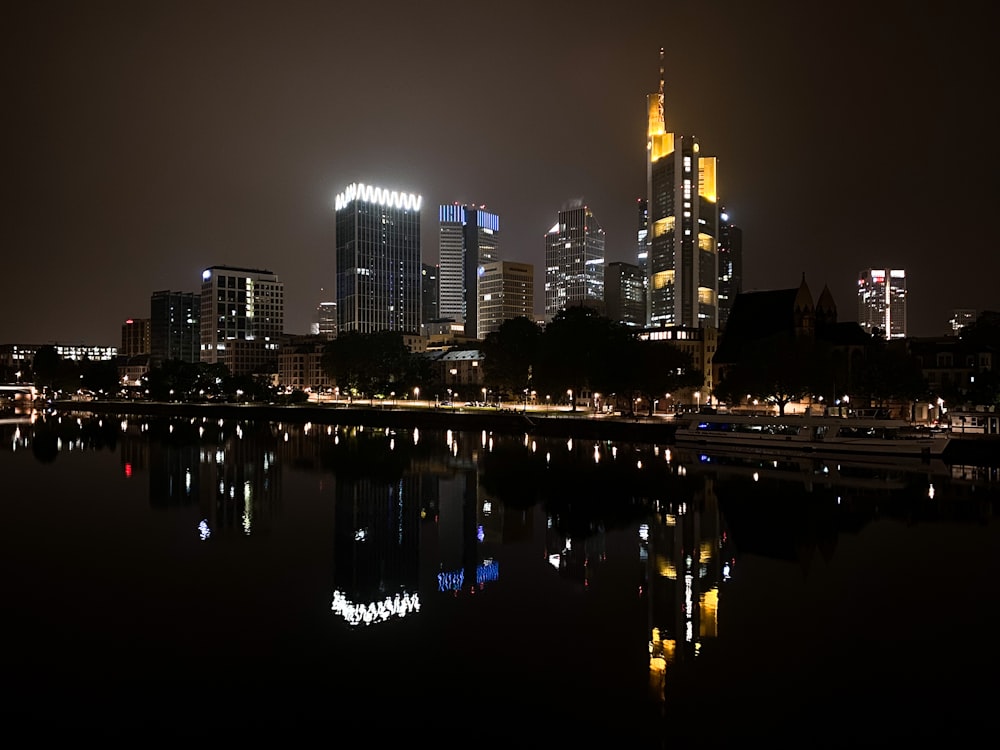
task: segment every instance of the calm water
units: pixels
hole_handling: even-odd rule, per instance
[[[959,742],[988,726],[996,695],[1000,531],[997,470],[939,465],[865,467],[807,462],[751,462],[681,453],[671,447],[481,433],[367,430],[344,426],[64,416],[0,424],[6,718],[44,729],[87,729],[141,739],[169,733],[193,738],[211,729],[386,746],[428,738],[441,746],[550,746],[555,742],[622,747],[686,747],[762,740],[805,747],[907,737]]]

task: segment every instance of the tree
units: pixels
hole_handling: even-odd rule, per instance
[[[542,334],[538,360],[533,375],[542,388],[559,392],[569,390],[572,409],[576,410],[576,396],[585,388],[600,389],[614,381],[614,369],[623,363],[610,356],[617,342],[621,343],[624,326],[598,314],[594,309],[583,306],[571,306],[559,312]]]
[[[715,387],[715,394],[719,399],[732,403],[738,403],[746,395],[762,400],[775,403],[783,416],[786,405],[814,392],[819,381],[821,368],[812,342],[803,340],[784,334],[778,334],[755,341],[744,349],[740,360],[728,367]]]
[[[53,345],[41,346],[36,352],[32,364],[36,385],[55,387],[63,361],[61,356]]]
[[[386,394],[397,387],[403,391],[405,374],[412,369],[410,354],[400,333],[387,330],[369,333],[348,332],[340,335],[328,344],[322,360],[325,371],[344,393],[355,393],[359,395],[372,396]]]
[[[521,316],[503,322],[498,330],[488,333],[482,345],[484,357],[484,380],[487,387],[500,393],[519,394],[526,386],[529,371],[533,369],[537,358],[542,332],[537,324],[525,317]]]
[[[862,396],[880,407],[888,401],[913,401],[928,395],[928,385],[921,369],[919,360],[907,352],[904,347],[884,340],[875,340],[869,352],[859,379],[858,387]]]
[[[618,368],[624,373],[628,373],[627,390],[631,394],[635,393],[643,397],[647,414],[652,415],[655,401],[667,393],[685,388],[695,388],[705,381],[703,373],[694,367],[692,356],[669,342],[657,341],[642,341],[633,339],[634,344],[630,348],[629,358],[618,362],[629,362],[631,366]]]

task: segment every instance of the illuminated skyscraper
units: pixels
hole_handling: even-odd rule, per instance
[[[476,337],[478,328],[478,311],[476,307],[480,270],[483,264],[500,260],[499,253],[500,228],[498,215],[486,211],[482,206],[455,204],[439,206],[439,316],[465,322],[465,336]]]
[[[742,230],[734,224],[730,223],[729,216],[722,206],[720,213],[718,250],[719,283],[718,288],[718,328],[724,329],[731,309],[736,296],[742,292]]]
[[[605,289],[606,317],[629,326],[644,327],[646,310],[644,279],[639,265],[622,262],[608,262],[605,272]]]
[[[637,263],[642,275],[644,279],[648,276],[648,201],[645,197],[637,200],[638,216],[637,241]]]
[[[953,309],[949,315],[947,335],[959,335],[963,328],[976,322],[978,312],[974,309]]]
[[[497,261],[482,264],[483,272],[479,279],[478,328],[477,339],[484,340],[488,333],[498,330],[503,322],[519,316],[534,320],[534,265],[525,263],[504,261]]]
[[[421,267],[420,212],[422,199],[419,195],[354,183],[335,197],[338,334],[353,332],[368,333],[385,330],[413,333],[419,332],[421,319]]]
[[[283,284],[273,272],[266,270],[221,266],[213,266],[203,271],[201,292],[200,341],[200,361],[210,364],[223,363],[233,375],[276,372],[278,351],[283,330]]]
[[[859,274],[858,285],[858,322],[866,332],[872,334],[877,330],[887,339],[906,338],[906,284],[905,269],[865,269]]]
[[[150,338],[151,366],[160,367],[165,361],[176,360],[193,363],[200,361],[200,328],[201,304],[199,294],[192,292],[181,292],[163,290],[153,292],[150,302]]]
[[[130,356],[150,354],[150,318],[140,319],[130,318],[123,323],[122,328],[121,348],[119,350],[119,355]]]
[[[545,283],[545,313],[548,318],[569,306],[580,305],[590,307],[604,314],[604,280],[605,232],[589,208],[580,201],[572,201],[558,213],[558,221],[545,236],[546,260]]]
[[[647,159],[648,223],[648,326],[683,325],[701,327],[718,325],[718,213],[716,183],[716,158],[703,155],[696,137],[667,132],[664,110],[663,49],[660,53],[660,85],[658,93],[647,96],[648,124]]]
[[[439,266],[425,263],[422,267],[421,276],[421,298],[422,312],[421,323],[425,324],[441,317],[439,311]]]
[[[316,320],[312,328],[312,333],[323,337],[329,340],[335,339],[337,334],[337,304],[333,301],[325,301],[319,303],[316,312]]]

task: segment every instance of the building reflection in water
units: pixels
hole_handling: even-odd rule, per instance
[[[601,441],[542,439],[531,436],[364,428],[355,426],[239,422],[197,419],[144,420],[61,415],[0,426],[6,450],[32,450],[40,461],[50,461],[61,451],[118,449],[124,476],[134,479],[148,473],[150,504],[166,512],[197,507],[200,524],[190,532],[209,542],[252,535],[280,522],[284,474],[293,470],[318,474],[334,487],[332,588],[329,606],[334,620],[361,627],[416,616],[433,603],[487,594],[501,579],[504,547],[528,543],[556,569],[561,580],[586,592],[598,566],[608,563],[607,530],[635,529],[634,558],[643,622],[636,622],[636,644],[648,648],[648,665],[638,664],[639,689],[646,667],[652,699],[664,704],[672,672],[694,661],[720,637],[720,607],[724,606],[727,582],[737,573],[739,555],[749,552],[790,559],[817,551],[829,559],[840,530],[857,528],[898,505],[904,518],[936,506],[941,514],[955,511],[966,496],[988,514],[996,501],[997,467],[927,465],[919,471],[864,467],[806,459],[779,461],[688,454],[653,445],[631,445]]]
[[[664,698],[668,673],[674,665],[696,659],[705,643],[718,636],[718,614],[721,588],[730,577],[736,559],[723,526],[712,478],[706,476],[693,484],[694,491],[691,495],[674,500],[658,500],[649,521],[639,526],[639,558],[642,564],[641,590],[646,602],[649,643],[649,674],[651,695],[661,702]],[[662,458],[675,476],[687,477],[687,467],[674,460],[671,450],[662,450]]]

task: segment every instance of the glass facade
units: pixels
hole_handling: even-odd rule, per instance
[[[415,333],[421,329],[421,279],[420,196],[361,185],[352,185],[336,199],[336,264],[338,332],[368,333],[385,330]]]

